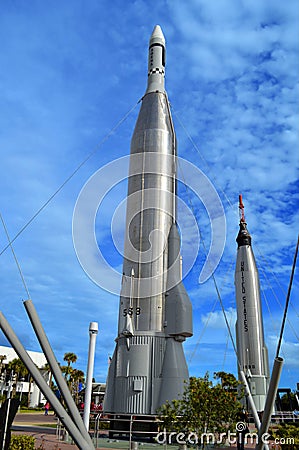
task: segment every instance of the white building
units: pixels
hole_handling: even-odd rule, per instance
[[[40,403],[45,404],[46,400],[38,387],[33,380],[31,384],[27,381],[18,381],[16,384],[16,392],[28,393],[30,384],[30,402],[29,406],[33,408],[38,406]],[[7,364],[14,359],[19,357],[13,348],[4,346],[0,346],[0,354],[6,357],[2,362],[2,373],[3,373]],[[41,352],[27,351],[27,352],[35,364],[39,369],[43,368],[47,362],[45,355]],[[0,386],[1,394],[6,391],[8,387],[5,380],[0,381]],[[45,371],[44,375],[49,382],[49,374]]]

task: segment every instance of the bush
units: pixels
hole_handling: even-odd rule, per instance
[[[22,435],[13,435],[12,434],[10,443],[9,450],[34,450],[35,446],[35,440],[32,436]]]
[[[271,433],[273,437],[280,440],[282,450],[294,450],[299,448],[299,428],[298,424],[288,423],[289,424],[285,424],[279,425],[273,429]]]

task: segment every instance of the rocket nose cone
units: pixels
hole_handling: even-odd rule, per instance
[[[163,43],[165,43],[165,39],[162,31],[160,26],[158,25],[157,24],[154,28],[154,29],[150,38],[150,41],[156,40],[163,41]]]
[[[165,93],[164,81],[165,77],[165,40],[160,26],[156,25],[154,29],[150,38],[149,44],[148,65],[148,81],[146,93],[155,92]]]

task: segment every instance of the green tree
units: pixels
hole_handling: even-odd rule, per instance
[[[74,397],[77,404],[79,403],[79,389],[80,383],[83,383],[85,379],[84,372],[80,370],[76,369],[73,369],[71,376],[71,390],[73,397]]]
[[[8,363],[8,370],[13,370],[14,374],[16,374],[18,379],[22,377],[26,377],[28,375],[28,371],[22,360],[18,358],[14,358],[13,360]]]
[[[64,354],[64,361],[66,361],[68,366],[70,366],[71,363],[75,363],[77,360],[78,359],[76,354],[71,352],[69,352]]]
[[[168,402],[159,409],[158,413],[162,422],[162,427],[171,432],[184,433],[185,438],[190,433],[194,433],[198,440],[198,444],[204,448],[205,444],[209,441],[209,433],[219,437],[219,433],[226,433],[230,428],[233,432],[241,406],[236,397],[236,393],[225,388],[219,383],[215,385],[209,380],[209,376],[207,373],[204,378],[191,377],[188,384],[186,384],[185,390],[181,399]]]
[[[14,358],[13,360],[9,362],[7,366],[8,370],[8,371],[12,372],[15,376],[15,380],[16,382],[21,379],[19,378],[24,378],[28,376],[29,373],[26,367],[23,362],[20,358]],[[11,396],[14,397],[16,393],[16,385],[14,382]]]
[[[3,362],[7,357],[6,355],[0,355],[0,372],[1,372],[4,365]]]
[[[286,393],[280,397],[280,400],[279,409],[281,409],[281,411],[292,411],[297,408],[297,401],[294,392],[288,392],[290,393]]]
[[[3,394],[5,385],[5,370],[2,375],[2,370],[4,366],[3,361],[8,357],[5,355],[0,355],[0,373],[1,377],[0,386],[0,406],[1,408],[2,403],[5,399],[5,395]]]
[[[233,374],[221,371],[222,372],[215,372],[214,375],[214,379],[220,379],[221,381],[222,388],[230,392],[236,392],[237,388],[239,387],[241,383],[237,380]]]
[[[66,380],[69,380],[71,373],[72,369],[71,367],[71,363],[75,363],[77,360],[77,356],[75,353],[69,352],[67,353],[65,353],[64,356],[63,360],[67,362],[67,365],[65,371],[64,371]],[[61,369],[63,370],[64,367],[62,365]]]
[[[53,376],[51,369],[48,363],[46,363],[41,369],[42,374],[48,385],[52,388],[52,384]]]
[[[62,373],[64,373],[64,376],[69,387],[71,393],[78,403],[79,385],[80,383],[84,381],[84,373],[80,370],[76,369],[71,366],[71,364],[76,362],[77,360],[77,356],[75,353],[69,352],[64,354],[64,358],[63,359],[67,362],[67,366],[60,366]]]

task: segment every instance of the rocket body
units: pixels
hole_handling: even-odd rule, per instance
[[[176,140],[167,95],[164,88],[165,64],[165,41],[160,27],[156,26],[150,39],[149,54],[148,87],[142,101],[141,107],[131,142],[131,150],[128,188],[122,286],[120,296],[118,331],[115,349],[109,369],[104,406],[106,412],[121,414],[155,414],[159,406],[178,397],[184,391],[184,383],[189,377],[182,345],[183,340],[192,335],[192,313],[190,301],[181,280],[180,240],[176,222]]]
[[[240,221],[240,231],[237,238],[238,245],[236,269],[235,272],[235,286],[237,310],[237,317],[236,328],[238,360],[246,376],[250,389],[257,411],[263,411],[265,404],[269,381],[269,371],[268,354],[264,339],[263,323],[260,296],[260,290],[259,277],[254,256],[251,245],[251,237],[247,229],[245,221]]]

